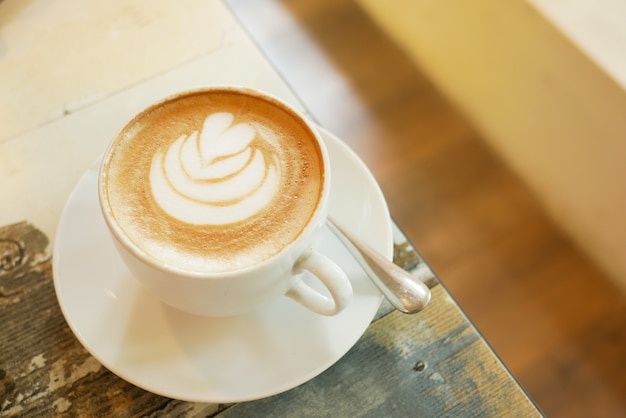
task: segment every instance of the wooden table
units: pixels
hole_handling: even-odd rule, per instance
[[[416,315],[400,314],[384,301],[371,325],[353,348],[330,369],[299,387],[265,399],[229,405],[192,403],[160,397],[129,384],[100,365],[78,342],[61,313],[52,282],[52,244],[61,210],[79,176],[92,164],[128,116],[169,93],[207,84],[243,84],[267,90],[300,107],[296,97],[234,20],[228,9],[219,1],[149,2],[95,2],[65,1],[62,6],[43,1],[27,3],[9,0],[0,3],[0,39],[3,45],[0,66],[0,325],[0,416],[263,416],[541,416],[537,409],[398,228],[394,226],[395,262],[424,280],[434,295],[427,309]]]

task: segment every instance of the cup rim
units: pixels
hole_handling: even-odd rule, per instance
[[[100,209],[107,224],[115,239],[130,253],[144,263],[158,270],[193,279],[213,279],[226,278],[256,271],[270,265],[289,252],[315,231],[322,226],[326,219],[330,192],[331,176],[329,154],[321,134],[312,121],[292,105],[270,93],[256,88],[236,85],[211,85],[192,89],[187,89],[167,96],[152,103],[138,112],[127,122],[121,128],[109,143],[103,155],[98,172],[98,192]],[[160,261],[139,247],[125,232],[113,215],[105,189],[104,172],[112,154],[112,150],[120,139],[122,133],[140,117],[151,110],[167,102],[183,96],[225,90],[248,94],[276,104],[284,109],[300,120],[316,140],[324,168],[321,194],[315,209],[303,229],[291,242],[269,257],[251,265],[231,270],[217,272],[188,270]]]

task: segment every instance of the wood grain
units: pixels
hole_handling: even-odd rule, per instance
[[[380,183],[394,217],[484,335],[546,414],[555,417],[626,416],[626,363],[626,298],[623,292],[576,247],[545,214],[540,203],[487,146],[476,129],[448,102],[412,61],[351,0],[227,0],[253,38],[321,124],[344,139],[368,165]]]
[[[0,227],[0,323],[4,324],[0,338],[0,415],[5,416],[199,416],[352,416],[442,416],[501,415],[514,410],[518,416],[540,416],[539,412],[496,357],[444,288],[407,243],[398,246],[397,254],[404,254],[403,266],[412,266],[415,274],[426,272],[424,279],[432,288],[432,302],[418,315],[401,314],[383,303],[374,322],[356,345],[336,364],[320,376],[290,391],[257,401],[230,405],[189,403],[157,396],[132,385],[108,371],[81,346],[65,321],[54,292],[49,242],[42,232],[27,222]]]
[[[307,384],[271,398],[235,405],[219,414],[220,418],[248,416],[266,416],[299,417],[306,416],[327,417],[368,416],[374,417],[505,416],[513,411],[518,416],[541,416],[530,401],[500,364],[442,286],[433,287],[433,300],[422,314],[410,316],[396,311],[373,323],[358,344],[334,366]]]
[[[42,232],[27,222],[0,227],[0,323],[2,327],[0,335],[0,416],[144,416],[157,411],[193,411],[208,415],[219,411],[220,405],[195,405],[171,400],[154,395],[128,383],[111,373],[87,352],[73,335],[64,318],[56,298],[52,278],[51,254],[48,239]]]

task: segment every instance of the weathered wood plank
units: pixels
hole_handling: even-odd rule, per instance
[[[417,416],[504,416],[531,417],[542,415],[482,339],[442,286],[438,285],[433,288],[433,301],[423,312],[412,316],[394,312],[373,323],[357,345],[335,365],[317,378],[293,390],[270,398],[236,405],[217,415],[221,418],[256,415],[260,416],[289,417],[311,416],[324,417],[349,416],[396,417]]]
[[[122,380],[103,367],[82,347],[69,328],[58,305],[52,280],[51,254],[48,239],[43,233],[27,222],[0,227],[0,374],[0,416],[54,416],[58,415],[81,416],[143,416],[158,410],[170,410],[177,405],[168,405],[170,400],[144,391]],[[220,410],[216,405],[201,406],[187,405],[184,410],[195,408],[196,412],[206,415]]]
[[[149,393],[126,382],[104,368],[81,346],[65,322],[54,293],[49,243],[46,236],[28,222],[0,227],[0,322],[3,326],[0,336],[0,415],[5,416],[37,415],[104,416],[246,416],[266,413],[275,416],[337,416],[358,414],[366,416],[453,415],[500,415],[506,411],[515,410],[518,416],[534,416],[538,414],[530,401],[493,354],[442,286],[432,280],[433,300],[423,313],[412,316],[401,314],[383,304],[379,317],[353,349],[334,366],[317,378],[286,393],[262,400],[235,405],[197,404],[168,399]]]

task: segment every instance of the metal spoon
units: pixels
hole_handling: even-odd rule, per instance
[[[419,279],[387,259],[379,253],[335,221],[332,217],[328,216],[328,225],[333,232],[352,254],[377,287],[395,308],[405,313],[415,313],[423,309],[430,300],[431,294],[429,288]]]

